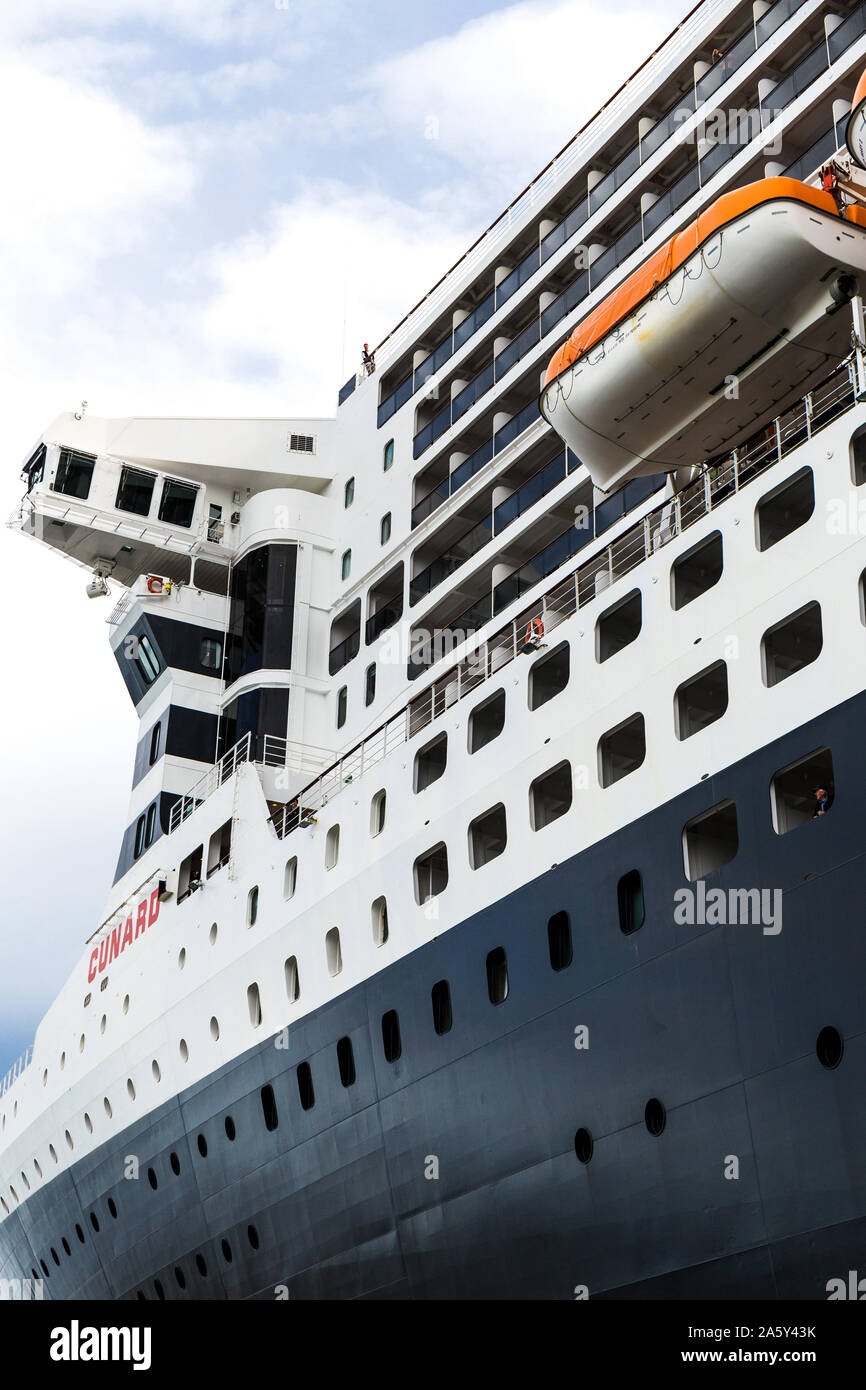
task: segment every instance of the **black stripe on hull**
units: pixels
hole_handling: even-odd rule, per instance
[[[166,1298],[273,1298],[279,1285],[293,1298],[570,1298],[584,1285],[592,1298],[825,1299],[827,1281],[866,1267],[866,926],[862,909],[866,871],[866,696],[860,695],[705,781],[436,939],[291,1027],[288,1050],[269,1039],[156,1110],[34,1193],[0,1225],[0,1278],[29,1277],[47,1262],[46,1296],[56,1298],[157,1298],[157,1280]],[[674,892],[684,885],[681,838],[684,822],[727,797],[738,806],[739,854],[707,878],[707,886],[783,889],[783,928],[776,937],[757,926],[683,926],[673,922]],[[827,817],[779,837],[772,829],[768,789],[773,773],[824,744],[835,758],[835,801]],[[647,921],[630,937],[618,928],[617,879],[633,867],[643,873]],[[554,973],[548,955],[547,918],[565,908],[570,916],[575,953],[570,967]],[[506,1001],[494,1007],[487,996],[486,956],[499,945],[507,951],[510,989]],[[450,980],[454,1027],[442,1037],[434,1032],[429,990],[441,978]],[[814,1042],[826,1024],[839,1029],[846,1047],[837,1070],[820,1066]],[[403,1055],[391,1064],[383,1056],[381,1018],[391,1008],[399,1011]],[[341,1084],[335,1044],[350,1036],[358,1079],[347,1089]],[[651,1096],[664,1101],[668,1123],[658,1139],[647,1131],[643,1109]],[[296,1067],[310,1062],[317,1103],[300,1108]],[[591,1162],[579,1164],[572,1143],[582,1125],[595,1137]],[[273,1085],[280,1124],[266,1129],[260,1091]],[[140,1160],[138,1181],[122,1178],[127,1155]],[[590,1029],[587,1050],[573,1046],[578,1026]],[[739,1178],[724,1177],[730,1155],[739,1159]],[[544,831],[528,847],[544,856]]]

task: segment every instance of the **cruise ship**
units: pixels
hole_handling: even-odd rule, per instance
[[[24,462],[21,504],[8,525],[71,559],[108,638],[140,725],[114,879],[67,982],[0,1085],[0,1282],[46,1300],[825,1299],[862,1264],[866,1237],[866,933],[857,913],[866,882],[866,360],[860,283],[866,285],[866,174],[860,169],[866,5],[840,0],[703,0],[359,366],[328,419],[97,418],[84,409],[58,416]]]

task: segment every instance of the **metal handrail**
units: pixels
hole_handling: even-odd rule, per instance
[[[855,365],[849,361],[756,436],[714,464],[708,464],[686,489],[657,506],[558,582],[523,612],[481,642],[476,650],[434,682],[392,718],[320,774],[270,820],[281,839],[310,820],[337,793],[408,740],[527,649],[523,634],[533,618],[541,618],[546,634],[724,502],[854,405],[857,396]]]
[[[0,1082],[0,1098],[4,1095],[14,1082],[30,1064],[32,1060],[34,1044],[30,1044],[9,1069]]]

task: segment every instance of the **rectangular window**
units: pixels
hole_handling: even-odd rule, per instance
[[[383,452],[383,471],[389,471],[393,464],[394,460],[394,440],[392,439],[385,444]]]
[[[300,995],[299,973],[297,957],[293,955],[285,960],[284,966],[285,984],[288,1003],[296,1003]]]
[[[570,762],[565,761],[538,778],[531,784],[529,792],[530,808],[530,821],[533,830],[538,831],[566,813],[571,808],[573,792]]]
[[[387,798],[385,789],[381,789],[373,796],[371,804],[371,812],[370,831],[371,837],[378,836],[384,830]]]
[[[136,664],[146,684],[151,685],[160,673],[159,661],[148,637],[142,633],[135,640],[134,652]]]
[[[351,563],[352,555],[351,548],[342,554],[341,569],[341,576],[343,581],[348,580],[351,570]]]
[[[775,773],[771,781],[771,801],[774,830],[780,835],[786,834],[802,825],[825,816],[832,806],[835,790],[833,760],[829,749],[824,746]]]
[[[216,638],[206,638],[201,641],[199,662],[201,666],[208,670],[220,670],[222,659],[222,643]]]
[[[392,1063],[400,1058],[402,1051],[402,1042],[398,1015],[396,1010],[390,1010],[383,1015],[381,1021],[384,1055],[387,1062]]]
[[[596,625],[596,660],[601,664],[635,640],[640,633],[642,620],[642,598],[639,590],[635,590],[599,616]]]
[[[338,692],[337,699],[337,713],[336,720],[337,728],[343,727],[346,722],[347,714],[347,709],[348,691],[347,686],[342,686]]]
[[[774,686],[815,661],[821,652],[823,644],[822,622],[820,605],[813,601],[764,632],[761,645],[763,682],[768,687]]]
[[[558,972],[568,967],[572,963],[573,952],[570,922],[568,913],[561,909],[548,920],[548,944],[551,969]]]
[[[755,525],[756,543],[760,551],[764,551],[776,544],[808,521],[814,512],[815,501],[813,476],[811,468],[806,467],[782,484],[760,498],[755,509]]]
[[[284,874],[284,898],[288,899],[294,896],[296,890],[297,876],[297,856],[293,856],[286,863]]]
[[[252,1027],[257,1028],[262,1024],[262,1012],[259,987],[257,983],[253,983],[248,986],[247,995],[248,1008],[250,1021]]]
[[[686,876],[692,882],[723,866],[736,856],[738,849],[738,825],[735,803],[727,799],[686,823],[683,832],[683,851]]]
[[[298,1066],[296,1073],[300,1103],[304,1110],[310,1110],[315,1104],[315,1096],[310,1064],[302,1061]]]
[[[474,754],[496,738],[503,731],[505,720],[505,691],[500,690],[475,707],[470,714],[468,726],[468,752]]]
[[[331,869],[336,866],[339,857],[340,835],[340,827],[338,823],[330,827],[326,835],[325,852],[325,869]]]
[[[273,1087],[269,1083],[261,1089],[260,1096],[265,1124],[268,1131],[273,1132],[278,1128],[279,1118]]]
[[[82,500],[88,498],[95,462],[95,457],[69,450],[61,450],[54,481],[51,485],[53,491]]]
[[[431,990],[431,1000],[435,1033],[440,1036],[448,1033],[453,1025],[453,1016],[449,982],[444,979],[436,983]]]
[[[342,1087],[349,1088],[356,1082],[356,1072],[352,1042],[347,1035],[338,1040],[337,1049],[338,1068]]]
[[[670,578],[672,607],[677,611],[693,601],[719,582],[723,572],[723,549],[721,533],[716,531],[677,559],[671,567]]]
[[[352,476],[345,484],[344,495],[344,508],[347,509],[353,504],[355,491],[355,480]]]
[[[390,539],[392,526],[391,513],[387,513],[382,518],[380,524],[380,543],[384,546]]]
[[[598,775],[602,787],[607,788],[639,768],[645,760],[646,750],[644,715],[637,713],[601,737],[598,744]]]
[[[416,902],[420,905],[444,891],[448,882],[448,866],[447,849],[444,843],[440,843],[424,854],[416,859],[414,866],[414,881]]]
[[[675,692],[674,701],[675,730],[678,740],[685,740],[707,727],[723,716],[728,706],[728,691],[727,668],[725,661],[720,660],[680,685]]]
[[[177,902],[181,902],[193,892],[201,886],[203,855],[203,843],[183,860],[179,866],[178,879]]]
[[[128,467],[122,467],[120,482],[116,497],[115,506],[119,510],[142,516],[148,515],[153,497],[156,475]]]
[[[376,688],[376,662],[369,664],[365,674],[365,706],[369,707],[373,702],[375,698]]]
[[[232,820],[228,819],[210,838],[207,865],[207,878],[229,863],[231,851],[231,842]]]
[[[489,999],[492,1004],[501,1004],[507,998],[509,985],[506,954],[503,948],[497,947],[487,955],[486,966]]]
[[[630,870],[619,879],[617,887],[617,901],[620,930],[627,936],[640,929],[645,919],[645,905],[641,873],[637,870]]]
[[[326,933],[326,958],[329,974],[334,977],[342,971],[342,960],[340,934],[338,927],[334,927]]]
[[[190,485],[170,480],[165,480],[163,487],[158,516],[161,522],[189,529],[192,525],[193,517],[198,489]]]
[[[418,794],[444,775],[447,761],[447,733],[442,733],[417,752],[414,763],[414,791]]]
[[[371,905],[372,930],[374,945],[378,948],[386,944],[389,934],[387,904],[385,897],[380,895]]]
[[[534,662],[529,672],[528,695],[530,711],[537,709],[563,690],[568,685],[570,666],[570,651],[568,642],[564,642],[546,656]]]
[[[506,813],[502,803],[477,818],[470,824],[468,833],[470,865],[474,871],[501,855],[506,848],[507,840]]]

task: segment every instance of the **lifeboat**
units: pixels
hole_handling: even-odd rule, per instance
[[[839,278],[866,271],[866,214],[853,205],[840,214],[833,193],[777,176],[725,194],[653,255],[580,322],[549,364],[539,400],[542,414],[588,469],[596,485],[609,491],[635,475],[689,468],[730,447],[823,377],[850,348],[851,315],[827,313],[850,296],[856,285]]]

